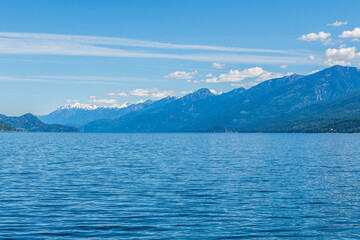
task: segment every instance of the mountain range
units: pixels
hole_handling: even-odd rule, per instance
[[[209,89],[203,88],[182,97],[169,97],[156,101],[149,101],[124,107],[101,107],[78,104],[64,106],[47,115],[38,117],[47,124],[60,124],[76,126],[83,132],[360,132],[360,69],[353,67],[334,66],[308,75],[293,75],[269,80],[261,83],[249,89],[238,88],[226,93],[215,95]],[[0,118],[2,120],[13,128],[19,128],[14,126]]]
[[[30,132],[76,132],[80,131],[77,128],[68,126],[64,126],[59,124],[46,124],[44,123],[35,116],[29,113],[18,117],[10,117],[0,114],[0,129],[3,129],[3,131],[9,131]]]
[[[360,73],[359,69],[352,67],[335,66],[309,75],[303,76],[294,74],[286,77],[268,80],[249,89],[239,88],[217,96],[207,89],[202,89],[181,98],[164,99],[154,103],[138,111],[133,111],[117,119],[92,121],[81,127],[81,131],[90,132],[205,132],[209,131],[252,132],[325,132],[338,131],[343,123],[349,126],[354,124],[360,116],[360,109],[357,105],[360,87]],[[351,129],[345,128],[340,131],[355,131],[353,125]]]
[[[134,104],[127,106],[100,106],[84,104],[77,103],[73,104],[68,104],[61,107],[47,115],[39,116],[39,119],[49,124],[61,124],[71,126],[75,126],[79,127],[89,122],[101,119],[116,119],[128,113],[133,111],[137,111],[142,109],[153,103],[152,99],[142,103]]]

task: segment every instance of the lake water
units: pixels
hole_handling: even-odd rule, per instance
[[[0,141],[0,239],[197,239],[234,239],[238,238],[297,239],[360,239],[360,135],[350,134],[73,134],[31,133],[1,133]]]

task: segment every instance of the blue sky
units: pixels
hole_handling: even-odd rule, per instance
[[[133,103],[151,98],[156,99],[169,95],[180,96],[203,87],[219,92],[239,87],[248,88],[268,79],[294,73],[305,74],[336,64],[358,66],[360,61],[359,45],[360,29],[359,1],[233,1],[227,0],[207,1],[130,1],[92,0],[32,1],[2,0],[0,6],[0,113],[8,115],[19,115],[29,112],[36,114],[47,113],[65,104],[76,103],[103,105],[121,105],[125,103]]]

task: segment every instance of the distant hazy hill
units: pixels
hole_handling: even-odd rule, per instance
[[[77,128],[73,127],[69,127],[57,124],[46,124],[41,121],[35,116],[31,114],[26,114],[22,116],[18,117],[9,117],[0,114],[0,120],[4,122],[12,128],[16,130],[16,131],[37,132],[77,132],[78,130]]]
[[[80,126],[92,121],[100,119],[115,119],[120,117],[130,112],[140,110],[154,102],[149,100],[145,102],[137,104],[133,104],[126,107],[116,107],[118,106],[110,107],[105,107],[83,104],[75,103],[77,104],[70,104],[63,106],[47,115],[39,116],[39,119],[46,123],[51,124],[60,124],[74,126]]]
[[[14,131],[14,129],[13,129],[8,125],[4,122],[2,121],[0,121],[0,132],[7,132]]]
[[[181,98],[167,98],[150,104],[136,111],[131,111],[116,119],[99,120],[88,123],[81,130],[88,132],[139,132],[212,131],[265,132],[315,132],[344,131],[348,128],[352,131],[357,128],[356,124],[360,118],[359,100],[357,90],[360,90],[360,72],[358,68],[335,66],[307,76],[295,75],[269,80],[247,90],[241,88],[219,95],[214,95],[207,89],[202,89]]]

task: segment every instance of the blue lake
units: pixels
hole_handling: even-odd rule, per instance
[[[117,134],[63,134],[41,133],[0,133],[0,239],[196,239],[234,239],[238,238],[273,239],[360,239],[360,135],[352,134]]]

